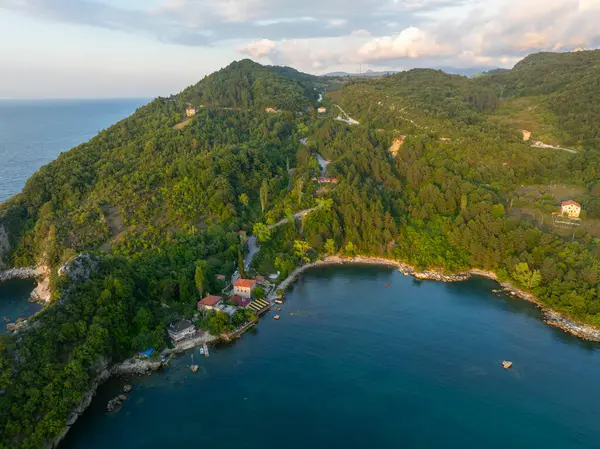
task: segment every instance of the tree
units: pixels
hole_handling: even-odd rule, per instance
[[[257,237],[261,244],[262,243],[267,243],[271,238],[271,231],[268,226],[263,223],[256,223],[253,228],[253,232]]]
[[[528,288],[528,289],[532,289],[538,286],[542,280],[542,276],[539,270],[531,270],[526,262],[521,262],[523,263],[518,263],[515,267],[515,271],[513,274],[513,278],[520,284]]]
[[[492,216],[496,218],[504,218],[505,214],[505,209],[503,205],[501,204],[494,204],[492,208]]]
[[[297,197],[297,202],[298,206],[300,206],[302,202],[303,190],[304,184],[304,180],[303,178],[299,178],[296,180],[294,192]]]
[[[268,203],[269,188],[267,179],[263,179],[263,181],[260,188],[260,195],[261,209],[264,214],[264,212]]]
[[[346,245],[344,249],[345,254],[349,256],[354,256],[356,253],[356,248],[352,241],[349,241]]]
[[[295,255],[301,259],[301,261],[305,262],[309,262],[311,260],[307,257],[307,253],[311,248],[310,244],[305,241],[296,240],[295,242],[294,240],[294,245]]]
[[[332,255],[336,254],[337,252],[336,244],[334,239],[327,239],[327,240],[324,246],[324,250],[326,254],[331,256]]]
[[[249,203],[249,199],[246,193],[243,193],[239,195],[239,201],[243,206],[247,207]]]
[[[256,299],[261,299],[265,298],[266,294],[266,293],[263,287],[259,286],[253,289],[253,297]]]
[[[196,287],[201,296],[205,288],[206,280],[205,276],[206,264],[204,261],[197,261],[196,265],[194,278]]]
[[[242,277],[243,278],[245,274],[245,268],[243,255],[241,251],[242,250],[238,250],[238,269],[240,277]]]

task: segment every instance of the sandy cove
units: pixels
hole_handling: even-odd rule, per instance
[[[394,267],[404,274],[412,276],[419,280],[433,280],[443,282],[458,282],[467,280],[474,276],[479,276],[488,278],[498,282],[511,296],[520,298],[532,303],[541,309],[543,319],[546,324],[554,326],[585,340],[600,342],[600,329],[593,326],[575,321],[548,307],[532,294],[514,287],[511,283],[499,281],[495,273],[478,269],[474,269],[455,274],[443,274],[435,270],[419,271],[405,263],[391,259],[366,256],[346,257],[330,256],[315,262],[306,264],[297,268],[283,281],[278,285],[277,290],[285,290],[291,286],[303,272],[315,267],[329,265],[352,264],[360,264],[386,266]],[[279,296],[274,295],[268,299],[273,300]]]

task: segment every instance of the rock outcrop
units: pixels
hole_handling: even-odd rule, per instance
[[[73,282],[83,282],[87,280],[91,277],[92,272],[96,270],[98,265],[98,261],[88,254],[83,253],[76,256],[63,265],[58,271],[58,276],[68,276]]]

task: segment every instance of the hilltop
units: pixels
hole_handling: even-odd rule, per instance
[[[329,255],[386,257],[423,269],[454,273],[474,268],[490,271],[537,297],[544,304],[572,318],[600,326],[600,232],[598,111],[598,52],[532,55],[508,71],[493,71],[473,79],[429,69],[418,69],[378,78],[354,78],[341,82],[298,72],[292,68],[263,66],[248,60],[236,62],[171,97],[154,100],[89,141],[65,153],[32,176],[21,193],[0,205],[0,258],[5,266],[49,266],[53,300],[24,333],[0,339],[0,447],[39,447],[59,434],[103,367],[144,349],[166,347],[166,326],[175,320],[195,314],[198,297],[221,292],[234,270],[285,277],[299,265]],[[553,226],[553,217],[563,199],[573,199],[584,205],[580,223],[564,229]],[[86,276],[58,275],[58,268],[82,252],[94,263]],[[534,147],[522,137],[524,122],[539,140],[576,146],[575,153]],[[254,233],[262,245],[248,270],[244,265],[244,252],[250,248],[237,232]],[[233,325],[231,320],[202,315],[197,323],[215,334]],[[186,108],[193,107],[196,114],[187,118]]]

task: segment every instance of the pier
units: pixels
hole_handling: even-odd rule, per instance
[[[203,343],[204,355],[207,359],[210,356],[209,351],[209,349],[207,343],[205,343],[207,342]]]

